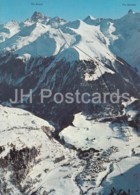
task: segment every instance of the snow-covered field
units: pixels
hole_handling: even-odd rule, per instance
[[[64,140],[65,144],[73,146],[84,151],[90,149],[94,149],[99,152],[97,156],[93,155],[93,162],[99,158],[102,162],[106,170],[105,174],[104,172],[97,174],[96,179],[95,186],[91,188],[93,189],[87,194],[91,194],[91,192],[101,192],[101,194],[106,195],[110,192],[113,187],[117,190],[124,189],[127,193],[130,188],[131,192],[131,195],[138,195],[140,192],[139,182],[140,176],[140,149],[140,138],[138,132],[134,131],[134,129],[130,127],[126,126],[126,124],[106,122],[99,122],[94,120],[90,120],[85,116],[80,113],[76,115],[75,114],[75,118],[73,122],[73,126],[70,126],[64,129],[60,134],[61,139]]]

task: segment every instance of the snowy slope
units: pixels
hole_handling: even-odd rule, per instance
[[[107,46],[106,38],[100,31],[99,27],[92,26],[88,25],[82,21],[81,20],[73,22],[67,24],[66,27],[67,32],[69,33],[70,29],[72,34],[73,32],[76,38],[76,42],[71,46],[76,47],[74,46],[78,47],[76,49],[80,56],[79,55],[79,59],[83,60],[85,59],[89,59],[89,57],[90,55],[92,57],[90,58],[98,58],[102,60],[105,58],[106,59],[111,59],[115,58],[108,49]],[[88,54],[89,56],[88,56],[85,54]],[[82,50],[81,52],[80,49]]]
[[[140,27],[139,21],[140,17],[139,13],[130,12],[123,17],[117,20],[98,18],[97,19],[89,15],[85,20],[78,20],[70,22],[67,22],[61,18],[58,17],[52,18],[45,16],[41,13],[35,12],[32,17],[19,24],[15,21],[10,22],[0,27],[0,52],[12,52],[21,56],[28,54],[37,57],[41,56],[44,57],[53,56],[57,56],[57,59],[66,59],[67,61],[84,60],[98,59],[107,64],[113,63],[116,59],[116,55],[122,58],[127,61],[127,63],[139,69],[139,63],[140,59],[139,54],[139,43],[140,35],[139,31]]]
[[[110,51],[111,51],[116,55],[122,58],[130,64],[137,68],[140,72],[139,64],[140,60],[139,49],[140,51],[140,45],[138,40],[140,39],[140,21],[139,23],[140,17],[140,13],[136,13],[130,10],[126,15],[119,19],[114,20],[112,19],[106,19],[100,18],[102,19],[96,19],[92,17],[87,17],[84,21],[88,24],[94,26],[98,26],[102,32],[108,40],[109,46],[108,44]]]
[[[69,46],[65,46],[65,41],[62,37],[60,32],[55,28],[53,28],[49,25],[45,25],[41,23],[37,22],[28,26],[28,25],[23,27],[21,31],[19,32],[14,36],[2,43],[1,44],[1,51],[12,51],[15,53],[20,55],[21,56],[25,54],[26,53],[33,56],[34,57],[41,57],[39,56],[46,57],[56,55],[64,49],[62,48],[66,48]],[[70,35],[67,35],[67,38],[70,38]],[[72,36],[71,39],[73,40]]]
[[[80,162],[73,151],[66,149],[56,141],[49,136],[49,132],[53,131],[54,128],[47,122],[43,120],[38,118],[31,114],[25,111],[19,109],[0,106],[0,125],[1,123],[0,132],[0,173],[1,178],[0,181],[0,192],[3,194],[10,192],[10,194],[31,194],[34,192],[38,192],[38,194],[53,192],[49,194],[58,194],[56,195],[64,194],[66,190],[68,195],[75,194],[75,195],[79,194],[79,189],[76,185],[74,179],[76,174],[81,170],[82,166],[77,166]]]
[[[0,25],[0,43],[4,42],[5,40],[13,36],[20,31],[20,26],[18,22],[14,21],[11,21],[3,25]]]
[[[100,122],[85,116],[81,113],[77,114],[73,122],[73,125],[66,128],[60,133],[61,143],[55,140],[50,134],[55,130],[49,123],[33,115],[26,111],[19,109],[0,106],[0,141],[0,193],[5,194],[30,195],[34,193],[39,195],[43,195],[48,193],[54,195],[66,194],[69,195],[78,195],[82,194],[91,195],[93,192],[99,194],[108,195],[114,187],[117,193],[121,189],[126,192],[130,189],[132,195],[138,195],[140,191],[139,182],[140,177],[139,172],[140,148],[139,144],[140,140],[138,132],[126,124],[122,124],[119,122]],[[130,106],[129,102],[125,107]]]
[[[139,172],[140,170],[139,162],[140,158],[140,152],[135,153],[135,149],[138,152],[140,139],[138,133],[132,128],[118,122],[101,122],[94,120],[88,118],[80,113],[76,115],[72,125],[64,129],[60,134],[61,139],[64,140],[65,144],[71,146],[75,147],[83,151],[83,159],[87,158],[89,162],[85,170],[85,176],[82,172],[78,179],[84,181],[84,185],[80,184],[82,189],[85,194],[100,193],[106,195],[110,193],[113,187],[119,192],[120,188],[126,192],[130,189],[131,191],[131,195],[138,195],[140,192],[139,180],[140,176]],[[84,151],[89,151],[85,156]],[[92,155],[92,149],[94,151]]]
[[[140,65],[139,67],[140,59],[139,53],[140,47],[140,45],[138,40],[140,39],[140,21],[139,23],[140,17],[140,13],[129,13],[123,17],[115,22],[114,25],[115,25],[118,32],[119,36],[120,36],[118,40],[114,41],[114,43],[112,43],[112,51],[114,51],[117,55],[121,57],[129,63],[136,67],[139,71],[140,69]],[[117,32],[114,32],[115,35]]]
[[[15,30],[13,34],[9,35],[0,45],[0,51],[3,52],[11,51],[21,56],[26,53],[36,57],[42,56],[43,57],[54,56],[58,55],[58,58],[64,58],[70,61],[73,60],[84,60],[92,58],[98,58],[105,62],[105,59],[113,61],[116,57],[109,51],[108,46],[108,40],[101,31],[99,27],[89,25],[82,21],[78,20],[72,22],[68,22],[58,17],[53,18],[49,18],[41,14],[42,13],[35,12],[32,17],[23,22],[19,24],[18,30],[15,24]]]

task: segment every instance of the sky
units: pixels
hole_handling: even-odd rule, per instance
[[[127,13],[129,9],[132,9],[137,12],[140,12],[140,0],[0,0],[0,23],[4,23],[11,20],[23,21],[28,18],[32,15],[34,11],[38,11],[41,12],[47,16],[52,17],[58,16],[65,19],[69,21],[79,19],[83,19],[90,15],[95,17],[98,18],[119,18]]]

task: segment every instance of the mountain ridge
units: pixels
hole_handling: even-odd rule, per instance
[[[136,42],[140,35],[138,32],[140,28],[139,22],[134,23],[134,20],[139,18],[140,14],[134,12],[127,14],[119,19],[114,20],[112,19],[104,19],[88,17],[88,19],[83,20],[79,20],[71,22],[67,22],[64,20],[58,17],[51,18],[46,16],[39,12],[34,12],[34,14],[28,19],[23,22],[14,24],[13,22],[13,26],[8,27],[7,25],[3,25],[6,26],[0,30],[0,41],[1,39],[0,48],[0,52],[12,52],[20,55],[21,56],[27,53],[36,56],[49,57],[53,55],[57,55],[63,52],[63,58],[68,58],[65,55],[65,51],[68,48],[72,48],[79,53],[79,58],[75,58],[72,60],[85,60],[89,58],[74,47],[78,47],[82,50],[85,50],[85,53],[88,53],[91,57],[100,59],[105,58],[110,60],[109,56],[113,56],[110,58],[115,58],[116,55],[122,58],[135,68],[139,69],[139,56],[137,52],[139,48],[138,44],[134,44],[132,50],[131,48],[132,42]],[[52,46],[52,53],[46,51],[48,46],[50,51]],[[8,32],[4,32],[4,28],[13,32],[10,33]],[[37,24],[37,28],[36,35],[34,32]],[[41,51],[42,44],[44,44],[44,47]],[[25,32],[29,30],[29,34]],[[128,29],[126,34],[125,29]],[[90,23],[91,20],[94,23]],[[50,46],[50,41],[52,43]]]
[[[89,195],[93,194],[112,195],[118,194],[135,195],[140,192],[139,181],[140,176],[139,172],[140,168],[139,164],[140,160],[140,148],[139,144],[140,138],[140,77],[136,68],[137,63],[126,57],[132,57],[136,54],[136,62],[139,61],[139,53],[133,53],[134,49],[138,49],[138,44],[133,44],[139,37],[139,21],[132,23],[139,16],[131,10],[127,15],[118,20],[106,19],[97,19],[90,16],[85,21],[79,20],[67,22],[58,17],[52,18],[47,17],[37,11],[29,18],[23,22],[19,23],[13,21],[0,27],[0,105],[0,122],[1,126],[0,131],[0,193],[9,195],[13,194],[20,195],[72,195]],[[112,100],[106,96],[106,102],[102,101],[97,104],[91,101],[87,104],[83,100],[78,103],[76,95],[77,90],[82,95],[85,93],[92,97],[96,94],[103,95],[113,95]],[[54,95],[60,94],[64,97],[69,93],[73,94],[74,100],[72,103],[67,103],[64,99],[61,104],[55,101]],[[50,90],[52,94],[49,98],[45,98],[43,102],[41,100],[41,91],[45,89]],[[29,97],[22,97],[23,94],[28,94],[32,89],[32,102]],[[9,101],[15,99],[15,92],[18,92],[18,99],[14,102]],[[126,92],[128,95],[127,100],[123,96]],[[121,98],[116,103],[117,97]],[[130,18],[131,22],[127,25]]]

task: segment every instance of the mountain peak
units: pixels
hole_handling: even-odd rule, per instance
[[[96,18],[90,15],[86,18],[92,20],[96,20]]]
[[[83,20],[86,21],[93,21],[97,19],[90,15],[88,16]]]
[[[128,12],[128,14],[134,14],[134,12],[131,8]]]
[[[48,18],[40,12],[35,11],[32,16],[31,18],[34,22],[35,21],[46,19]]]

